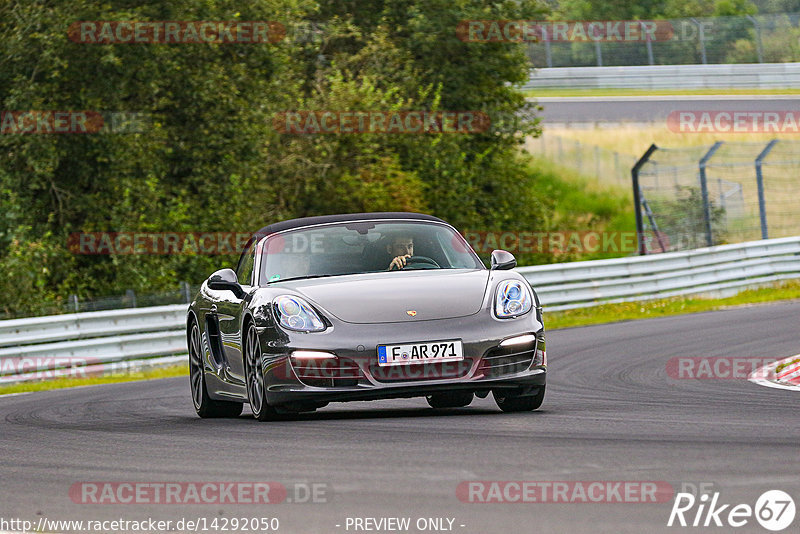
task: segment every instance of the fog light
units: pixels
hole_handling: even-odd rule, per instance
[[[300,360],[315,360],[332,359],[336,359],[337,357],[335,354],[327,352],[321,351],[298,350],[292,352],[292,358]]]
[[[525,344],[529,343],[533,343],[536,339],[535,335],[531,334],[523,335],[507,339],[502,341],[499,346],[504,347],[515,345]]]

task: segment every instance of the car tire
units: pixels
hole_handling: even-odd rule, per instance
[[[544,399],[546,386],[541,386],[535,395],[520,396],[518,393],[511,391],[495,390],[492,394],[497,405],[502,411],[508,413],[513,412],[534,411],[542,405]]]
[[[433,408],[449,408],[466,407],[472,402],[474,395],[472,391],[449,391],[432,394],[426,397],[428,404]]]
[[[189,373],[193,404],[197,415],[202,418],[238,417],[242,413],[243,403],[224,401],[218,401],[210,398],[207,391],[202,355],[202,346],[200,332],[196,321],[192,320],[189,327],[188,334],[189,362]]]
[[[276,409],[267,402],[265,385],[264,380],[263,357],[255,326],[251,324],[246,331],[243,354],[247,394],[253,416],[259,421],[266,421],[274,419],[279,415]]]

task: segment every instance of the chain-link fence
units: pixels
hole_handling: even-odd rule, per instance
[[[675,19],[655,21],[608,21],[552,22],[543,24],[536,34],[539,41],[528,44],[528,55],[534,68],[555,67],[749,63],[778,63],[800,61],[800,13],[749,16]]]
[[[69,295],[55,302],[48,302],[27,308],[16,313],[0,309],[0,320],[14,319],[24,317],[52,315],[131,308],[157,306],[175,304],[190,303],[195,293],[199,290],[199,286],[191,286],[186,282],[181,282],[176,289],[157,293],[150,293],[140,294],[130,289],[123,294],[87,299],[82,299],[75,295]]]
[[[526,143],[527,150],[531,153],[551,160],[561,165],[572,169],[584,176],[597,178],[601,182],[623,186],[627,188],[630,182],[630,169],[637,159],[631,155],[617,152],[609,149],[545,132],[537,138],[529,138]]]
[[[795,206],[800,190],[800,141],[774,140],[767,143],[743,142],[718,142],[710,146],[670,149],[651,147],[633,170],[634,192],[638,188],[637,224],[640,235],[656,235],[659,239],[658,248],[664,251],[685,250],[706,246],[796,235],[800,234],[800,214]]]

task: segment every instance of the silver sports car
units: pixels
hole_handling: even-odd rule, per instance
[[[240,416],[245,402],[259,421],[291,413],[312,411],[334,401],[370,400],[424,396],[432,408],[467,407],[476,395],[483,398],[491,392],[499,408],[506,412],[535,410],[543,403],[546,380],[546,358],[544,328],[538,298],[526,280],[513,269],[517,262],[510,253],[496,249],[491,256],[491,269],[487,269],[463,237],[451,225],[433,216],[411,213],[367,213],[304,218],[275,223],[254,234],[243,250],[236,270],[222,269],[208,277],[188,309],[187,326],[192,400],[199,417]]]

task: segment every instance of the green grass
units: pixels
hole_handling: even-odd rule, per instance
[[[537,232],[554,232],[585,231],[617,233],[622,232],[635,234],[635,219],[631,192],[627,189],[579,175],[576,171],[559,165],[546,158],[534,156],[531,159],[531,170],[537,175],[536,188],[550,204],[552,214],[549,221],[536,221],[530,230]],[[518,258],[520,266],[538,263],[550,263],[629,256],[631,252],[607,251],[580,253],[542,254],[529,257],[523,255]]]
[[[795,95],[800,94],[800,88],[771,89],[741,88],[695,89],[655,89],[651,90],[643,89],[611,88],[581,89],[559,88],[541,88],[523,91],[526,97],[576,97],[623,96],[636,96],[711,95]]]
[[[48,380],[31,381],[14,384],[0,386],[0,395],[7,394],[41,391],[46,390],[126,382],[164,378],[188,375],[188,365],[174,365],[165,367],[148,369],[139,371],[121,372],[107,376],[79,378],[59,378]]]
[[[795,364],[800,363],[800,358],[788,362],[784,363],[783,363],[777,366],[775,370],[776,374],[780,372],[784,369],[790,366]]]
[[[745,290],[732,297],[724,298],[680,297],[647,301],[606,304],[588,308],[550,312],[544,309],[544,321],[548,330],[571,327],[677,315],[710,311],[751,304],[785,300],[800,299],[800,281],[793,280],[758,289]]]

